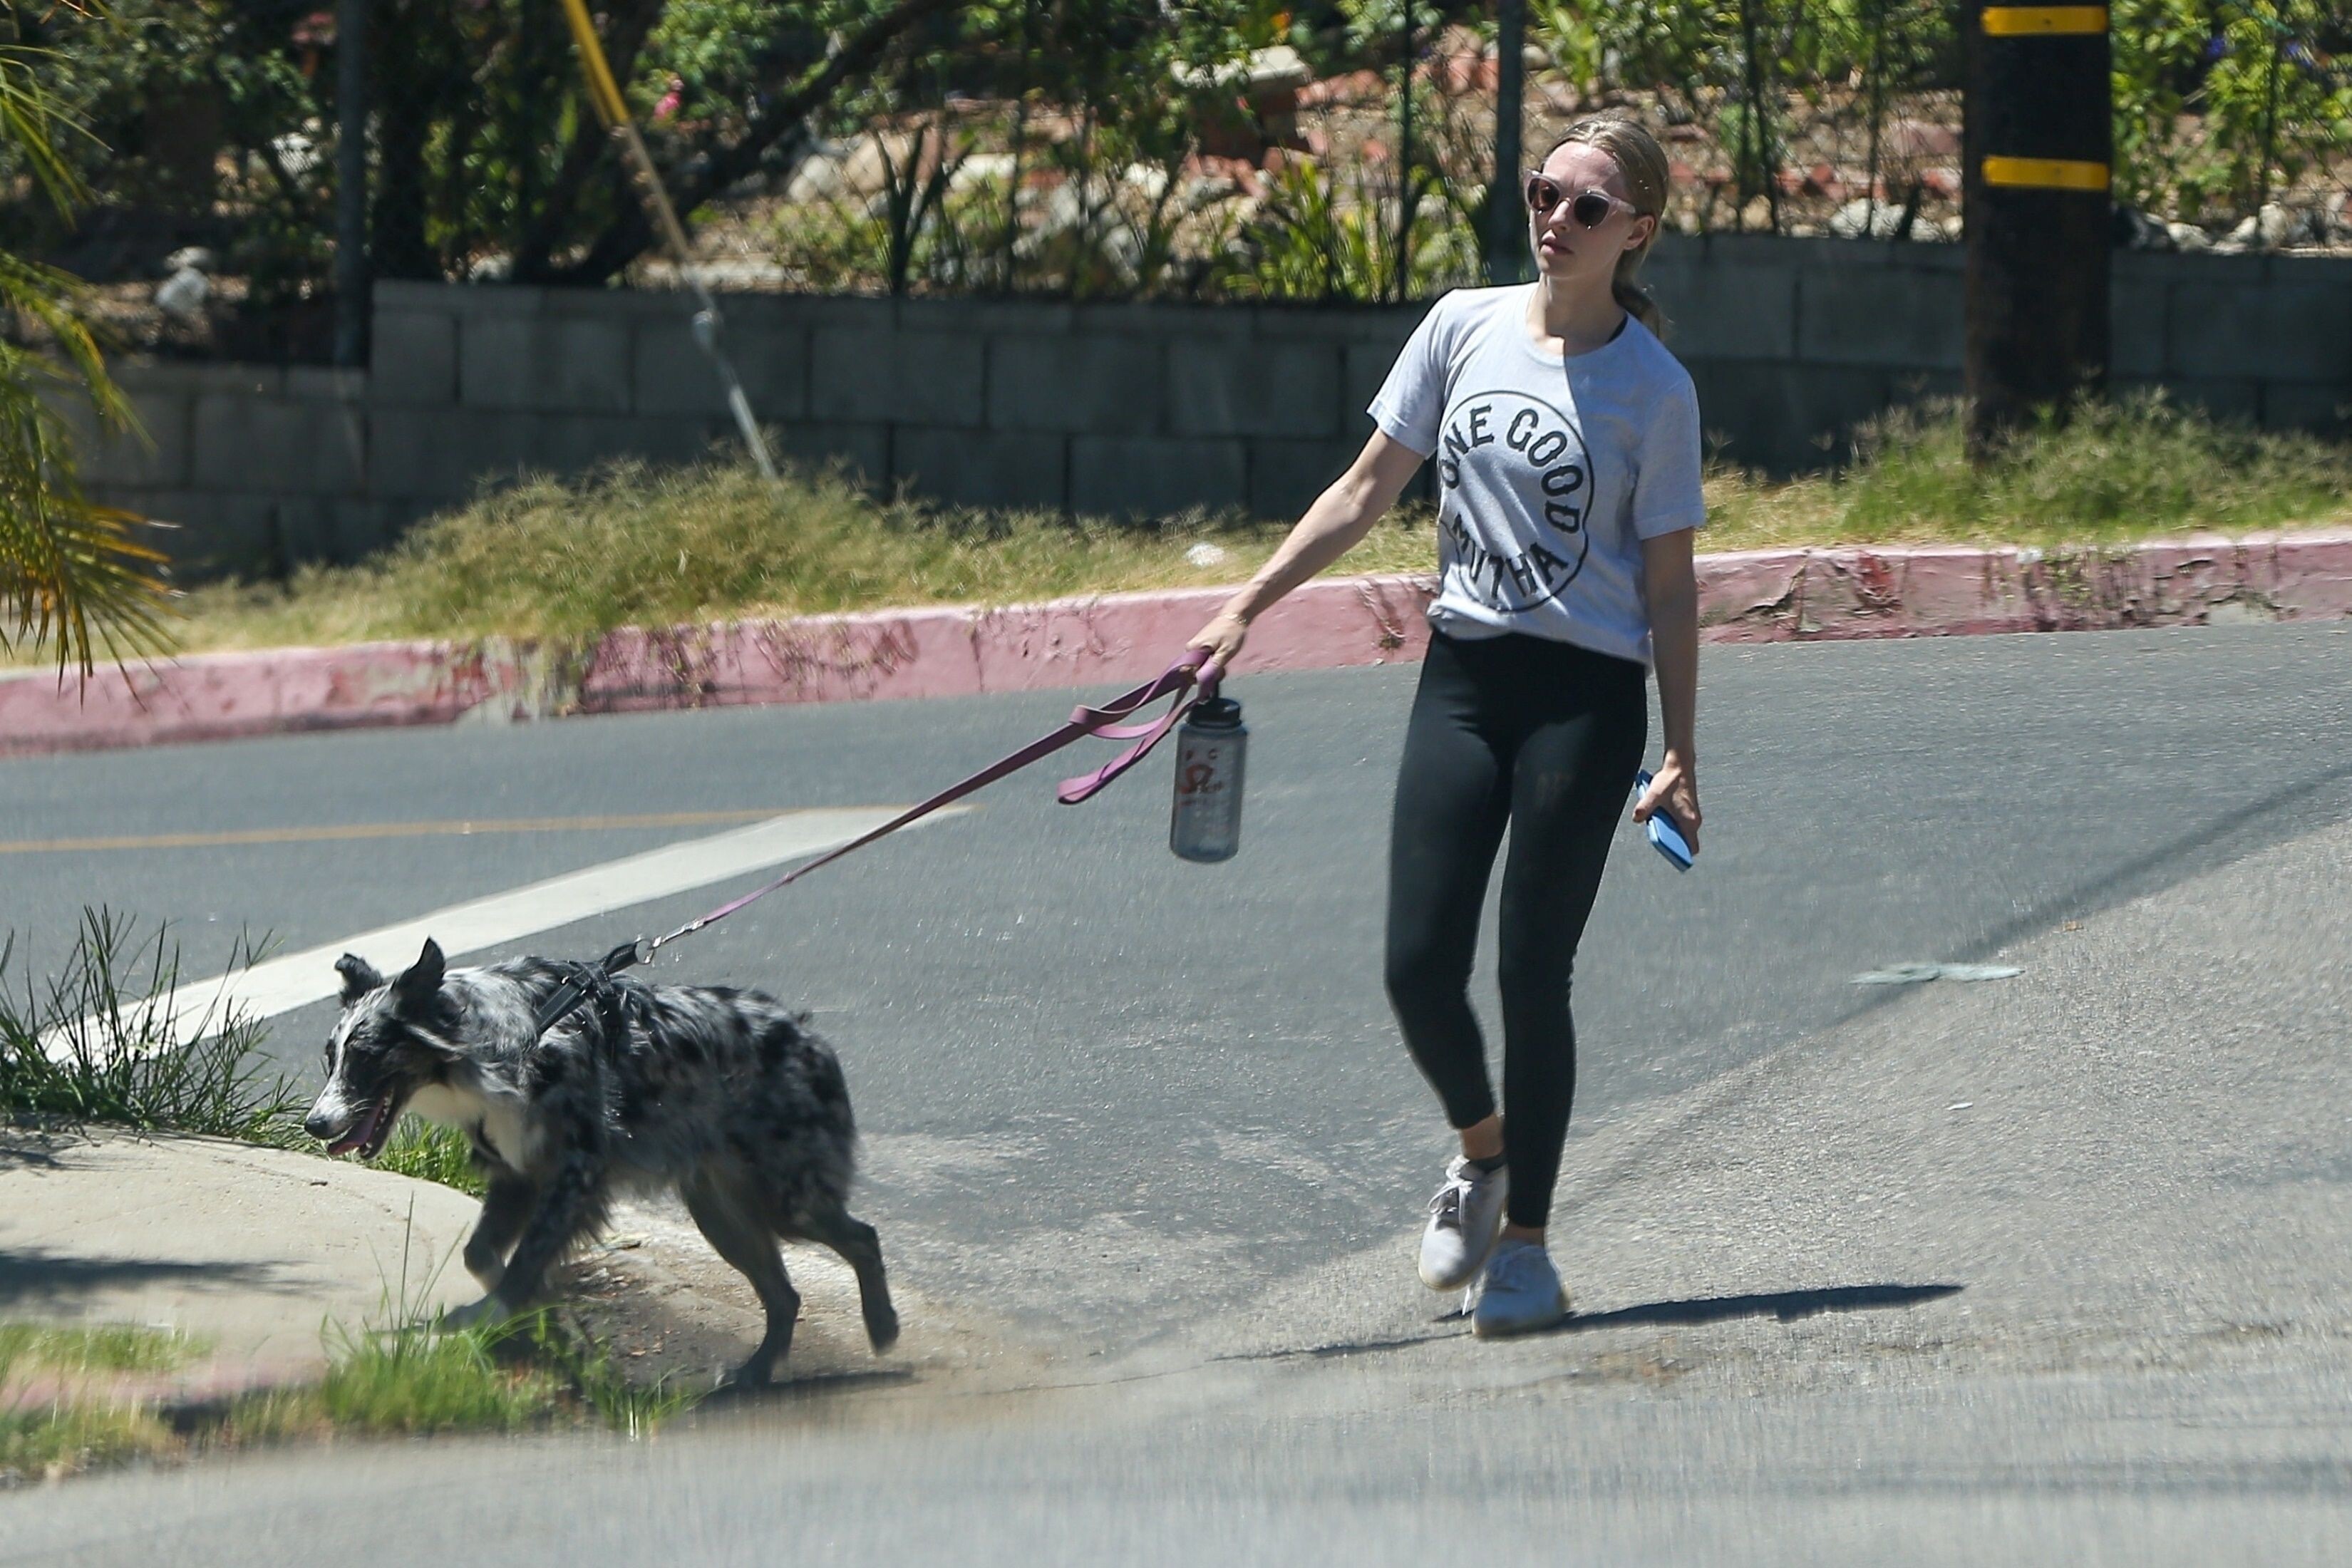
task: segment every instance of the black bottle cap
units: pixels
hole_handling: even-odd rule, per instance
[[[1237,700],[1218,696],[1199,701],[1188,712],[1185,723],[1209,729],[1239,729],[1242,724],[1242,708]]]

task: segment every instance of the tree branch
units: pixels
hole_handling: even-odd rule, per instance
[[[613,143],[600,120],[584,109],[545,202],[530,216],[515,247],[512,277],[519,282],[541,282],[551,272],[551,253],[559,237],[567,231],[591,176]],[[618,16],[604,44],[615,80],[625,84],[631,79],[646,40],[665,10],[668,0],[638,0]]]
[[[688,161],[666,181],[673,204],[687,216],[754,171],[769,147],[797,130],[811,112],[831,99],[845,81],[866,74],[897,39],[932,15],[951,9],[955,0],[902,0],[840,47],[797,87],[770,103],[734,144],[704,151]],[[607,281],[656,243],[653,230],[641,200],[633,203],[597,239],[578,264],[551,271],[551,281],[592,287]]]

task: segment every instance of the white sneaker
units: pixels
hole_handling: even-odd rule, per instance
[[[1479,1339],[1501,1337],[1550,1328],[1568,1316],[1570,1298],[1545,1248],[1537,1243],[1510,1238],[1496,1245],[1488,1258],[1470,1310],[1473,1334]]]
[[[1445,1180],[1429,1203],[1430,1217],[1422,1238],[1419,1275],[1430,1288],[1444,1291],[1461,1288],[1473,1279],[1486,1258],[1501,1225],[1508,1187],[1507,1166],[1486,1173],[1465,1157],[1457,1156],[1448,1164]]]

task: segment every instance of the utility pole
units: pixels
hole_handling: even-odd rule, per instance
[[[337,367],[359,368],[367,364],[371,284],[367,253],[368,215],[367,130],[368,121],[367,0],[336,0],[337,111],[335,300],[333,362]]]
[[[1979,458],[2038,407],[2063,407],[2077,395],[2105,387],[2109,358],[2112,112],[2108,10],[2103,5],[2021,6],[1966,0],[1963,43],[1968,61],[1964,108],[1965,389],[1971,405],[1969,447]]]
[[[1524,214],[1519,190],[1524,157],[1522,146],[1526,0],[1497,0],[1497,79],[1494,170],[1487,200],[1488,231],[1485,275],[1489,285],[1517,282],[1521,277],[1526,251]]]

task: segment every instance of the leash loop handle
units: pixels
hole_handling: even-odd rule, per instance
[[[1062,781],[1056,799],[1065,805],[1084,803],[1144,759],[1196,704],[1214,695],[1223,670],[1205,648],[1191,648],[1156,679],[1098,709],[1081,706],[1073,712],[1071,725],[1098,738],[1135,742],[1128,751],[1093,772]],[[1132,724],[1118,723],[1163,697],[1177,699],[1159,720]]]

